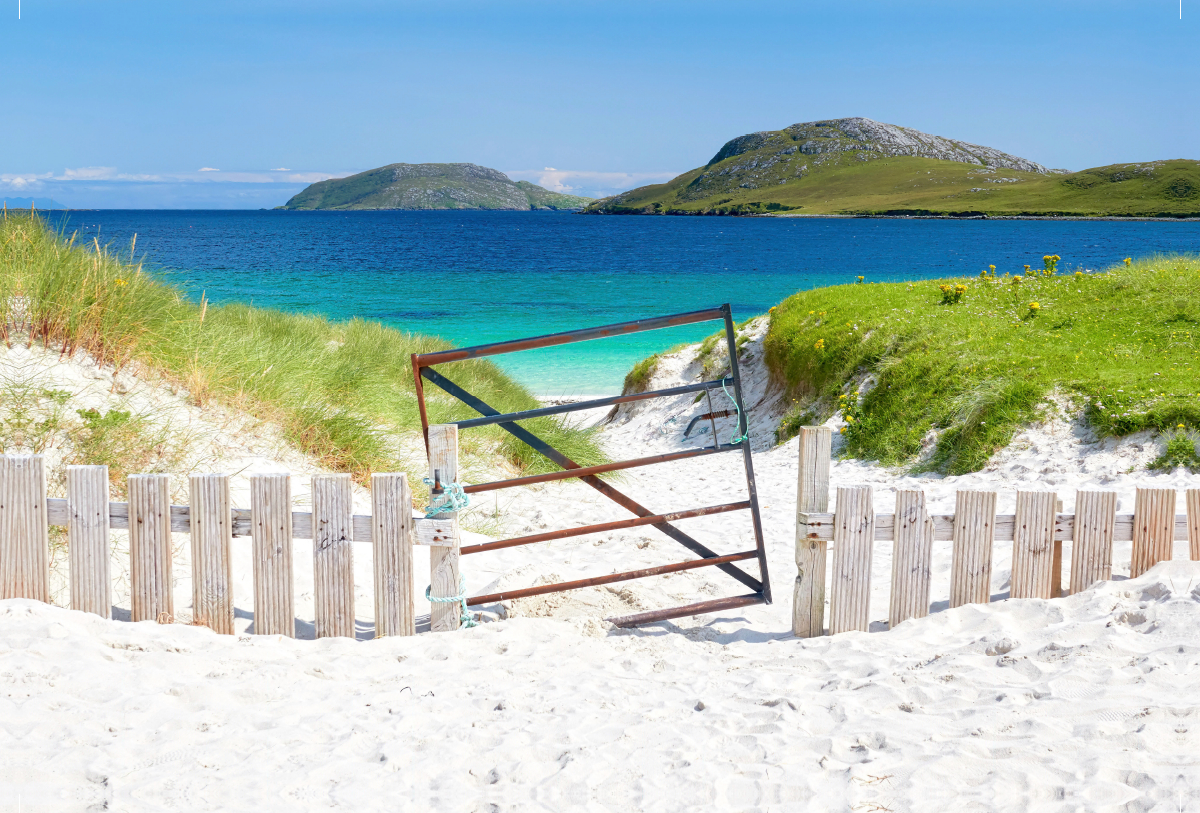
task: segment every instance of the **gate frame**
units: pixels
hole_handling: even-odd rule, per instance
[[[568,582],[514,590],[466,598],[468,606],[641,578],[709,566],[717,567],[751,589],[752,593],[608,619],[618,627],[630,627],[707,612],[773,602],[748,432],[748,415],[744,404],[736,350],[736,335],[729,303],[716,308],[431,353],[411,354],[415,387],[427,452],[429,423],[426,409],[423,378],[477,411],[484,417],[448,422],[462,428],[496,424],[561,467],[562,471],[465,486],[462,490],[468,494],[577,477],[636,515],[635,519],[589,525],[463,547],[461,555],[620,528],[651,525],[702,558],[671,564]],[[719,379],[664,389],[503,414],[432,369],[435,365],[715,320],[723,320],[731,373]],[[713,446],[663,454],[583,468],[525,428],[518,426],[516,421],[693,392],[710,393],[731,383],[738,416],[739,443],[721,444],[714,427]],[[657,515],[595,476],[602,473],[741,449],[747,483],[748,499],[740,502]],[[751,512],[755,549],[721,556],[671,524],[674,520],[747,509]],[[761,579],[756,579],[733,563],[757,558]]]

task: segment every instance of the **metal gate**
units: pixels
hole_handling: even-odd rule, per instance
[[[714,566],[752,591],[744,594],[610,619],[617,626],[625,627],[772,601],[762,528],[736,352],[736,337],[729,304],[718,308],[478,346],[411,356],[423,430],[428,444],[428,424],[423,381],[430,382],[478,412],[482,417],[453,422],[461,429],[496,424],[560,466],[563,471],[464,486],[463,492],[470,494],[573,478],[577,478],[634,514],[635,518],[553,531],[462,547],[459,554],[465,555],[587,534],[643,526],[656,528],[701,558],[585,579],[469,597],[465,602],[470,606]],[[433,369],[435,365],[715,320],[723,320],[731,374],[716,380],[658,390],[503,414]],[[739,417],[738,442],[721,443],[714,429],[712,446],[586,467],[582,467],[516,422],[522,420],[693,392],[708,392],[731,386]],[[738,502],[657,514],[597,477],[602,473],[731,451],[743,454],[748,499]],[[755,549],[720,555],[672,524],[680,520],[740,510],[749,510],[756,544]],[[757,559],[760,576],[756,578],[735,563]]]

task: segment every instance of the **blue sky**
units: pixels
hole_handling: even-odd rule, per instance
[[[998,148],[1055,167],[1075,169],[1126,161],[1200,156],[1200,0],[1170,1],[1149,0],[770,3],[577,0],[573,2],[360,2],[356,0],[175,3],[110,0],[20,0],[0,0],[0,53],[7,70],[0,86],[0,196],[52,197],[69,206],[101,208],[255,208],[279,205],[311,181],[395,162],[472,161],[530,180],[595,196],[667,179],[707,161],[725,141],[743,133],[824,118],[863,116]]]

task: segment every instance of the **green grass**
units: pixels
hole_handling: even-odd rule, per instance
[[[978,165],[920,157],[887,157],[865,151],[822,156],[824,163],[817,165],[813,156],[793,156],[789,161],[770,164],[777,147],[733,156],[710,166],[697,168],[666,183],[644,187],[591,204],[586,211],[639,214],[766,214],[789,211],[804,214],[1063,216],[1200,216],[1200,161],[1176,160],[1114,165],[1065,174],[1042,174],[1006,169],[989,170]],[[795,177],[795,165],[803,160],[810,166],[803,177]],[[755,158],[760,166],[754,169],[737,170]]]
[[[1023,426],[1039,416],[1053,391],[1075,400],[1101,435],[1120,436],[1144,429],[1200,428],[1200,258],[1193,256],[1155,256],[1097,274],[959,279],[830,287],[797,293],[774,309],[765,343],[766,360],[774,377],[796,401],[781,427],[781,439],[805,424],[829,417],[844,403],[852,420],[845,434],[848,454],[889,464],[912,463],[930,429],[940,430],[936,448],[923,466],[953,474],[977,470]],[[967,285],[960,303],[944,305],[940,285]],[[876,383],[858,398],[859,383],[873,379]]]
[[[11,215],[0,223],[0,314],[7,343],[26,335],[69,356],[84,352],[105,363],[154,375],[184,388],[195,404],[215,402],[242,410],[278,425],[293,444],[331,469],[349,472],[365,484],[371,471],[404,471],[417,478],[424,475],[424,460],[411,454],[421,431],[409,355],[448,347],[437,338],[404,333],[361,319],[338,324],[325,319],[239,305],[214,306],[196,302],[101,245],[80,246],[47,229],[41,219]],[[447,376],[503,412],[537,407],[536,399],[489,362],[472,359],[438,368]],[[460,437],[465,469],[497,462],[498,456],[531,471],[557,470],[557,466],[494,426],[464,431]],[[523,424],[583,465],[604,459],[590,435],[544,417]],[[431,424],[476,416],[474,411],[427,384],[425,390]],[[93,436],[121,430],[94,416]],[[14,305],[24,300],[24,313]]]
[[[642,393],[649,389],[649,384],[656,370],[661,357],[661,354],[654,354],[638,362],[625,377],[622,390],[622,395]]]
[[[1163,444],[1163,453],[1148,466],[1152,469],[1171,470],[1181,466],[1187,468],[1193,472],[1200,470],[1200,451],[1198,451],[1197,436],[1195,432],[1189,432],[1182,426],[1164,434],[1160,439]]]

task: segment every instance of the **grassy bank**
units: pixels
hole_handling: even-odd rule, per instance
[[[193,301],[122,256],[96,244],[81,246],[51,231],[37,218],[9,216],[0,223],[0,315],[8,343],[28,338],[69,355],[84,352],[109,365],[159,377],[184,389],[195,403],[219,402],[277,424],[293,444],[335,470],[351,472],[363,483],[371,471],[406,471],[412,476],[424,475],[423,461],[412,452],[419,442],[420,425],[409,354],[446,348],[439,339],[404,333],[362,319],[338,324],[319,318],[239,305],[214,306]],[[447,366],[445,374],[503,412],[534,407],[536,400],[488,361],[466,361]],[[467,464],[494,461],[497,453],[527,470],[558,468],[494,426],[465,431],[460,439]],[[599,450],[586,433],[566,428],[549,418],[525,424],[580,462],[600,460]],[[474,412],[428,385],[426,391],[430,420],[435,423],[475,416]]]
[[[939,430],[936,448],[925,466],[953,474],[977,470],[1023,426],[1036,418],[1053,391],[1075,400],[1101,435],[1122,435],[1145,429],[1170,431],[1200,427],[1200,257],[1159,255],[1096,274],[1009,275],[918,282],[838,286],[796,293],[773,310],[764,350],[772,374],[798,400],[780,430],[787,437],[801,425],[824,420],[843,406],[850,422],[845,434],[850,455],[891,464],[913,461],[930,429]]]
[[[919,157],[878,157],[870,153],[845,153],[808,166],[801,177],[795,176],[794,161],[780,162],[768,149],[732,157],[711,166],[697,168],[666,183],[643,187],[591,204],[586,211],[620,214],[766,214],[777,213],[878,215],[1196,217],[1200,216],[1200,161],[1176,160],[1112,165],[1065,174],[1046,175],[1010,169],[993,170],[976,165]]]

